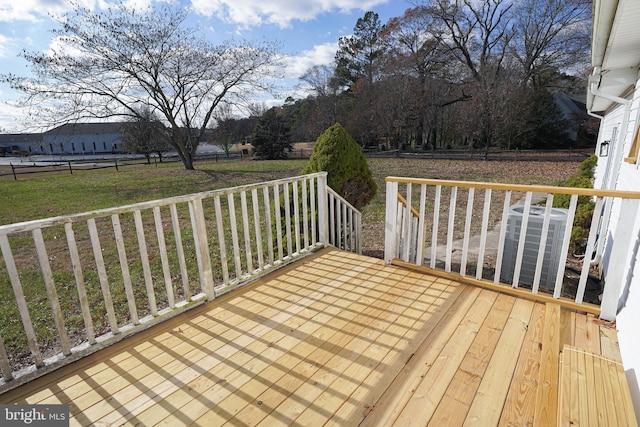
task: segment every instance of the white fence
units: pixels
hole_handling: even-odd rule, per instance
[[[0,365],[3,379],[0,392],[62,364],[70,362],[198,303],[210,300],[278,266],[293,260],[317,248],[330,245],[347,250],[360,252],[360,213],[329,188],[325,172],[304,176],[166,199],[73,215],[0,226],[0,246],[2,253],[0,268]]]
[[[614,317],[619,292],[595,289],[596,297],[604,298],[602,306],[614,306],[614,313],[601,313],[598,301],[585,301],[587,284],[601,260],[605,237],[604,233],[614,204],[640,198],[640,193],[561,187],[516,185],[389,177],[386,186],[385,261],[428,269],[453,279],[466,281],[504,291],[512,289],[521,295],[528,294],[547,301],[553,300],[572,307],[599,314],[608,319]],[[593,213],[590,217],[582,238],[577,237],[578,227],[586,226],[575,221],[579,197],[585,197],[593,202]],[[566,194],[570,201],[568,209],[553,208],[554,197]],[[567,270],[575,270],[575,279],[568,279]],[[580,242],[579,249],[570,247]],[[607,298],[613,301],[607,305]]]

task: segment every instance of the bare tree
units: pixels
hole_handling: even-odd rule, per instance
[[[151,155],[155,153],[162,162],[162,155],[171,148],[168,142],[168,133],[166,128],[159,120],[152,110],[145,108],[140,111],[138,117],[131,121],[122,125],[120,137],[123,149],[128,152],[142,154],[146,157],[148,163],[150,163]]]
[[[510,11],[513,5],[506,0],[433,0],[430,4],[430,10],[432,14],[440,24],[436,31],[432,33],[468,70],[472,79],[484,85],[493,83],[497,79],[502,63],[506,56],[508,44],[512,36],[510,21]]]
[[[473,114],[466,117],[474,131],[474,139],[487,149],[491,146],[496,122],[495,116],[500,114],[493,110],[492,98],[494,87],[500,83],[501,75],[505,71],[504,63],[508,58],[508,47],[513,34],[511,23],[511,16],[513,3],[508,0],[430,0],[425,3],[436,21],[437,31],[432,33],[450,52],[466,70],[467,82],[470,87],[468,91],[473,97],[473,101],[477,108],[472,109]],[[501,107],[507,108],[506,104]]]
[[[335,83],[334,77],[335,73],[335,68],[329,65],[315,65],[309,69],[299,78],[304,82],[312,89],[316,96],[320,97],[333,96],[337,94],[338,88]]]
[[[444,93],[436,88],[435,81],[448,82],[453,92],[458,85],[454,84],[455,80],[459,80],[450,64],[453,59],[449,50],[438,41],[441,39],[439,21],[425,6],[419,6],[406,10],[401,17],[392,18],[385,26],[381,34],[384,44],[389,47],[385,52],[389,59],[385,60],[387,75],[397,89],[397,97],[402,100],[399,110],[398,118],[407,128],[415,130],[408,139],[415,139],[416,145],[422,145],[427,121],[436,119],[440,105],[466,100],[465,96],[459,94],[452,100],[452,93]],[[386,107],[390,109],[389,102],[385,102]],[[403,85],[397,85],[401,81]]]
[[[232,108],[228,103],[220,106],[215,117],[217,125],[209,134],[208,141],[209,142],[223,150],[223,151],[228,159],[234,144],[236,122],[232,113]]]
[[[55,32],[61,47],[46,53],[23,52],[23,56],[30,64],[33,78],[2,74],[0,80],[9,83],[11,87],[25,92],[24,105],[33,106],[40,121],[44,113],[49,113],[51,120],[56,123],[85,119],[103,119],[117,117],[138,117],[141,107],[148,106],[160,116],[170,131],[169,144],[176,150],[186,169],[194,169],[193,159],[199,143],[217,107],[222,101],[243,102],[255,91],[268,89],[265,78],[276,76],[276,68],[279,64],[278,44],[266,42],[259,44],[228,42],[216,45],[202,39],[196,30],[185,26],[187,10],[166,4],[158,9],[139,11],[120,3],[117,7],[98,13],[77,6],[75,10],[58,20],[59,27]],[[43,105],[51,106],[44,111]]]
[[[512,43],[513,53],[522,68],[522,83],[531,83],[535,86],[541,86],[545,75],[549,75],[549,70],[554,70],[559,68],[566,69],[582,63],[588,63],[588,55],[590,43],[591,2],[584,0],[523,0],[517,4],[514,16],[514,26],[515,36]]]

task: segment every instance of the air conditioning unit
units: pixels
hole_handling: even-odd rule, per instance
[[[568,209],[552,208],[546,243],[544,247],[544,254],[540,282],[540,286],[551,290],[555,289],[555,283],[558,270],[558,265],[562,250],[562,245],[567,221]],[[545,213],[545,207],[532,206],[530,209],[519,281],[519,285],[533,285]],[[500,277],[504,282],[513,283],[517,253],[524,210],[524,205],[512,205],[508,216],[507,231],[505,238],[503,260]]]

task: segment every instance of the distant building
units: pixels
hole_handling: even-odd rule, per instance
[[[16,155],[47,154],[97,154],[122,152],[122,143],[120,139],[122,123],[69,123],[57,127],[44,133],[24,134],[0,134],[0,153]]]
[[[27,155],[31,153],[34,147],[41,143],[42,138],[42,134],[38,133],[36,134],[0,134],[0,155]]]
[[[587,112],[585,103],[572,98],[566,94],[561,92],[553,94],[554,101],[562,113],[562,118],[566,120],[569,125],[566,130],[567,138],[573,142],[578,142],[579,134],[581,123],[590,118]]]
[[[63,125],[46,132],[42,136],[42,141],[38,148],[38,152],[49,154],[96,154],[122,152],[122,143],[120,139],[122,123],[78,123]]]

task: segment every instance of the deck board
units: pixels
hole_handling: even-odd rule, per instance
[[[13,390],[0,396],[1,403],[69,403],[73,425],[294,425],[373,426],[454,425],[542,425],[543,420],[555,421],[559,351],[566,344],[615,360],[620,358],[615,330],[605,322],[549,304],[527,300],[395,266],[386,266],[379,260],[328,248],[285,267],[256,281]],[[609,368],[594,361],[578,368],[594,372]],[[603,392],[622,395],[610,382],[607,389],[594,395],[596,401],[604,398]],[[550,405],[546,414],[539,411],[545,398]]]
[[[540,356],[545,307],[537,303],[533,309],[526,333],[520,357],[513,376],[499,423],[500,426],[525,425],[533,425],[535,410],[535,405],[540,369]]]
[[[560,413],[560,425],[564,426],[579,425],[593,426],[606,425],[614,425],[637,426],[624,371],[620,363],[602,356],[574,346],[565,345],[561,357],[561,376],[559,409]]]
[[[515,298],[507,295],[499,295],[494,303],[483,324],[477,334],[471,347],[465,356],[448,389],[429,422],[428,426],[462,425],[465,419],[469,409],[495,349],[505,323],[515,302]]]
[[[520,298],[515,304],[504,329],[495,351],[479,387],[477,394],[473,401],[464,425],[468,426],[481,424],[492,425],[497,425],[500,418],[509,387],[519,358],[531,315],[535,303]]]

